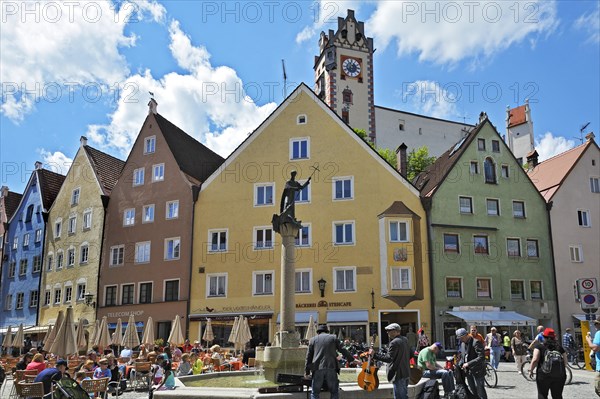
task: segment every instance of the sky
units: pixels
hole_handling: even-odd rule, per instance
[[[354,8],[358,20],[365,22],[366,35],[375,39],[374,78],[376,105],[474,124],[483,110],[501,134],[505,133],[506,108],[521,105],[528,99],[531,106],[536,145],[541,160],[580,144],[585,133],[600,133],[600,1],[503,0],[499,1],[204,1],[186,0],[150,1],[0,1],[0,184],[22,193],[36,161],[42,161],[45,167],[65,175],[84,135],[89,145],[125,160],[146,116],[151,92],[158,103],[158,112],[225,158],[251,132],[302,82],[313,88],[313,69],[320,31],[337,28],[337,18]],[[283,82],[282,59],[286,61],[287,85]]]

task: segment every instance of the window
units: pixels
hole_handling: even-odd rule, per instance
[[[504,178],[508,178],[509,176],[509,166],[507,165],[501,165],[501,176]]]
[[[80,248],[80,258],[79,263],[82,264],[87,264],[89,259],[89,245],[87,244],[83,244]]]
[[[209,231],[209,252],[222,251],[227,251],[227,230],[216,230],[214,231]]]
[[[399,129],[400,131],[404,131],[405,129],[405,120],[399,120]]]
[[[500,142],[497,140],[492,140],[492,151],[495,152],[500,152]]]
[[[354,244],[354,222],[334,222],[334,243],[337,245],[343,245]]]
[[[539,251],[538,240],[532,239],[528,239],[527,241],[526,239],[527,253],[527,257],[532,258],[538,258],[539,256]]]
[[[156,140],[155,136],[150,136],[152,137],[148,137],[145,139],[144,150],[144,154],[148,154],[156,152],[155,151]]]
[[[169,281],[165,281],[165,289],[164,300],[167,301],[178,301],[179,299],[179,280],[167,280]]]
[[[122,286],[122,296],[121,305],[133,304],[134,302],[134,284],[125,284],[123,285]]]
[[[22,292],[18,292],[16,296],[16,309],[23,309],[24,299],[24,293]]]
[[[296,236],[295,241],[295,245],[298,246],[310,246],[310,225],[303,225],[301,229],[299,229],[298,233]]]
[[[23,237],[23,247],[28,247],[29,245],[30,238],[30,234],[29,233],[25,233]]]
[[[13,240],[13,245],[12,249],[16,250],[17,248],[18,250],[18,241],[19,241],[18,237],[15,237]]]
[[[489,157],[485,159],[484,164],[485,183],[493,184],[497,184],[496,175],[495,164],[493,160]]]
[[[42,229],[36,229],[35,234],[35,243],[40,243],[42,239]],[[0,248],[1,250],[1,246],[0,244]]]
[[[80,188],[77,188],[72,191],[71,200],[71,205],[76,205],[79,203],[80,193]]]
[[[486,200],[487,214],[490,216],[498,216],[499,214],[499,201],[496,199],[488,199]]]
[[[145,184],[144,183],[144,168],[137,168],[139,169],[135,169],[133,173],[133,186],[137,186]]]
[[[516,218],[525,218],[525,203],[521,201],[513,201],[513,216]]]
[[[135,208],[129,208],[124,211],[123,222],[123,226],[133,226],[135,223]]]
[[[491,280],[486,278],[479,278],[476,280],[477,284],[476,283],[477,296],[479,298],[491,298]]]
[[[302,114],[297,116],[297,124],[306,124],[307,122],[307,118],[305,114]]]
[[[50,254],[47,259],[47,269],[45,269],[49,272],[52,271],[53,267],[53,256],[54,255]]]
[[[179,202],[178,200],[173,200],[175,201],[171,201],[167,202],[166,207],[166,219],[174,219],[178,218],[178,214]]]
[[[142,242],[136,243],[135,250],[135,263],[146,263],[150,262],[150,258],[151,242],[149,241],[147,242]]]
[[[76,215],[73,215],[69,217],[68,226],[68,234],[70,235],[75,233],[76,231]]]
[[[110,261],[110,265],[113,266],[118,265],[122,265],[124,261],[124,245],[118,245],[120,246],[115,246],[111,247],[110,252],[111,252]]]
[[[63,268],[64,260],[64,255],[62,250],[60,250],[57,252],[56,263],[56,270],[59,270]]]
[[[507,238],[507,255],[510,257],[520,257],[521,255],[520,243],[520,239],[516,238]]]
[[[534,300],[541,300],[543,299],[542,286],[542,281],[532,281],[534,280],[530,281],[530,285],[531,299]]]
[[[296,203],[306,203],[310,201],[310,185],[305,185],[300,191],[296,191],[295,195],[295,199]],[[306,180],[301,180],[303,181],[298,181],[299,183],[304,185],[306,182]]]
[[[470,174],[472,175],[479,174],[479,165],[477,161],[471,161],[470,164]]]
[[[66,286],[65,289],[65,297],[64,302],[67,303],[71,302],[72,300],[72,286]]]
[[[152,285],[154,285],[150,282],[146,282],[148,283],[140,283],[139,288],[139,302],[140,304],[144,304],[151,303],[152,301]]]
[[[461,214],[473,214],[472,198],[470,197],[459,197],[459,209]]]
[[[462,298],[462,279],[460,278],[448,277],[446,279],[446,287],[447,297],[450,298]]]
[[[20,260],[19,275],[21,276],[26,275],[28,267],[28,259],[25,258]]]
[[[255,228],[254,231],[255,234],[254,239],[254,249],[273,249],[273,230],[270,228]]]
[[[309,151],[309,138],[301,138],[297,139],[290,139],[290,160],[305,159],[310,158]]]
[[[349,122],[349,109],[346,107],[345,106],[342,110],[342,114],[341,117],[344,122],[348,124]]]
[[[355,289],[355,268],[334,268],[334,288],[335,292],[354,291]]]
[[[44,306],[49,306],[51,302],[51,293],[50,289],[48,289],[45,291]]]
[[[41,271],[42,263],[42,259],[41,255],[37,255],[33,257],[33,261],[32,270],[33,273],[37,273]]]
[[[458,234],[450,234],[444,233],[444,252],[447,253],[458,253],[460,252],[459,245],[459,238]]]
[[[485,139],[481,138],[479,138],[477,142],[478,144],[478,150],[481,151],[485,151],[486,147]]]
[[[153,169],[152,180],[154,182],[163,181],[164,179],[164,163],[161,164],[153,165]]]
[[[343,94],[343,103],[348,104],[352,104],[353,102],[353,94],[351,90],[347,89],[345,89],[342,94]]]
[[[90,209],[88,209],[84,211],[83,216],[83,230],[87,230],[91,228],[92,222],[92,210]]]
[[[411,290],[411,269],[403,267],[391,267],[391,288],[399,290]]]
[[[311,288],[310,284],[311,280],[311,271],[308,269],[304,270],[296,270],[295,275],[295,293],[311,293]]]
[[[0,250],[3,250],[4,246],[4,235],[0,235]]]
[[[207,291],[208,293],[208,297],[226,297],[227,279],[227,274],[222,274],[220,275],[207,275],[208,287]]]
[[[8,276],[9,278],[13,278],[15,276],[16,270],[16,261],[11,261],[9,264],[8,272]]]
[[[116,306],[117,304],[117,286],[106,286],[105,289],[105,306]]]
[[[37,290],[32,290],[34,291],[30,291],[29,306],[30,307],[36,307],[38,306],[39,298],[39,291]]]
[[[85,299],[86,287],[86,283],[78,283],[77,288],[77,301],[82,301]]]
[[[600,178],[596,178],[592,177],[590,179],[590,184],[591,192],[594,193],[600,193]]]
[[[174,260],[179,259],[180,255],[180,238],[178,237],[176,238],[171,238],[165,239],[165,260]]]
[[[5,309],[8,310],[12,310],[13,297],[12,294],[8,294],[6,298]]]
[[[390,229],[390,242],[408,242],[409,240],[408,226],[408,222],[391,221],[389,225]]]
[[[345,200],[353,198],[353,177],[342,177],[338,178],[333,178],[333,200]]]
[[[60,288],[55,288],[54,291],[54,304],[56,305],[61,303],[62,295],[62,289]]]
[[[512,280],[510,281],[511,293],[511,299],[514,300],[524,300],[525,298],[524,286],[524,282],[519,280]]]
[[[274,184],[269,183],[267,184],[255,184],[255,200],[254,205],[257,206],[274,205],[273,193],[274,189]]]
[[[577,212],[578,218],[578,222],[579,226],[586,227],[591,227],[589,215],[589,211],[585,210],[578,210]]]
[[[75,263],[75,249],[73,248],[69,248],[67,252],[67,262],[68,260],[67,266],[69,267],[73,267]]]
[[[142,223],[150,223],[154,221],[154,205],[147,205],[143,207],[143,218]]]
[[[475,254],[489,254],[488,237],[486,236],[474,236],[474,250]]]
[[[583,262],[582,255],[582,247],[580,246],[569,246],[570,256],[571,262],[578,263]]]
[[[27,223],[31,222],[33,214],[34,209],[34,205],[32,204],[33,205],[29,205],[26,212],[25,222]]]
[[[273,295],[273,272],[254,272],[254,295]]]

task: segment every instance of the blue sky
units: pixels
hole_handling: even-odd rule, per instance
[[[76,1],[68,3],[6,1],[1,2],[0,47],[0,146],[1,184],[22,192],[35,161],[43,161],[47,167],[65,174],[78,148],[80,135],[87,136],[91,145],[124,160],[147,113],[148,91],[154,92],[161,114],[225,157],[284,99],[281,60],[285,59],[290,93],[300,81],[313,86],[313,64],[320,30],[335,29],[337,16],[345,16],[347,7],[356,10],[356,17],[366,23],[366,34],[375,40],[375,104],[474,124],[480,111],[485,110],[500,132],[504,133],[506,106],[518,106],[529,97],[538,151],[543,159],[580,143],[580,127],[590,121],[587,131],[600,132],[600,21],[598,1],[479,1],[472,2],[354,1],[225,2],[217,1]]]

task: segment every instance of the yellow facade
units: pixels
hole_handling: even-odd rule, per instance
[[[190,304],[190,336],[194,339],[199,323],[207,319],[224,320],[234,314],[246,314],[258,324],[268,324],[268,340],[275,334],[280,309],[281,237],[273,232],[274,242],[273,249],[257,249],[257,229],[270,229],[272,216],[280,213],[280,196],[292,170],[296,170],[298,182],[304,182],[316,168],[309,189],[309,201],[296,203],[296,218],[309,227],[309,245],[296,247],[295,272],[308,272],[309,286],[298,287],[295,296],[297,313],[312,312],[318,315],[318,323],[328,323],[332,331],[342,335],[354,334],[357,328],[381,334],[381,323],[395,321],[413,326],[430,323],[430,299],[424,294],[429,281],[425,216],[417,191],[346,125],[305,85],[301,85],[226,161],[224,165],[204,183],[195,210],[192,285]],[[394,221],[408,221],[409,242],[390,242],[389,224]],[[405,265],[412,285],[401,289],[393,289],[391,268]],[[273,204],[256,205],[260,187],[272,186]],[[219,283],[219,274],[226,277],[225,295],[208,295],[210,282]],[[414,214],[381,214],[396,202],[401,202]],[[226,250],[212,252],[214,233],[226,235]],[[307,142],[307,156],[293,160],[294,143]],[[272,294],[256,294],[268,284],[263,277],[270,274],[273,287]],[[323,297],[317,284],[320,278],[326,281]],[[358,314],[368,315],[368,320],[350,320]],[[402,310],[394,299],[403,298]],[[303,327],[307,321],[297,319],[298,326]],[[338,192],[337,188],[348,188],[349,183],[351,190]],[[416,292],[421,299],[410,299]]]
[[[80,147],[71,166],[64,182],[50,210],[47,224],[40,291],[39,326],[54,323],[60,310],[66,312],[67,306],[72,306],[75,323],[81,318],[87,319],[90,327],[94,324],[96,315],[95,308],[85,305],[82,295],[87,292],[96,293],[97,288],[104,215],[104,209],[101,197],[103,193],[96,175],[84,148]],[[74,250],[74,261],[69,265],[69,250]],[[74,201],[73,191],[79,189],[78,201]],[[70,231],[70,220],[75,217],[74,228]],[[57,237],[57,222],[61,223],[60,233]],[[51,293],[49,303],[46,298],[47,292]],[[59,265],[59,255],[62,254],[62,265]],[[60,289],[60,298],[55,297],[58,289]],[[84,254],[87,247],[87,260]],[[68,292],[70,286],[70,299]]]

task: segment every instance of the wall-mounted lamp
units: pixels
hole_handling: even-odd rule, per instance
[[[96,302],[93,300],[94,296],[94,295],[89,292],[87,292],[84,296],[84,304],[95,309],[96,305]]]
[[[318,282],[319,290],[320,288],[321,297],[325,297],[324,296],[325,287],[327,282],[322,277]]]
[[[375,293],[373,288],[372,287],[371,296],[372,304],[371,308],[374,309],[375,309]]]

